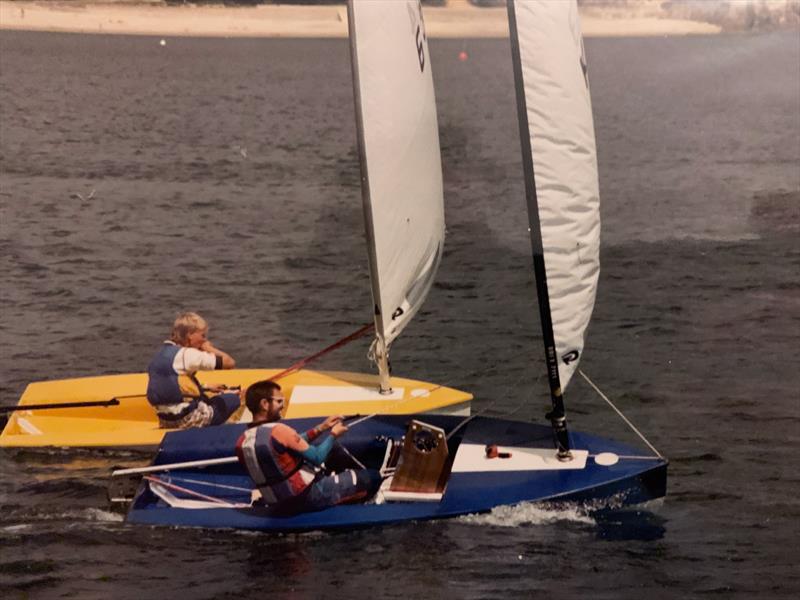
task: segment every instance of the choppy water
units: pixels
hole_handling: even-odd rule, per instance
[[[545,594],[568,598],[793,597],[800,591],[798,567],[800,377],[796,352],[800,322],[800,40],[792,34],[587,41],[599,153],[604,243],[599,295],[582,365],[671,461],[668,498],[658,505],[597,521],[579,512],[525,506],[484,516],[331,535],[278,536],[133,527],[106,506],[105,485],[110,465],[142,463],[144,457],[125,453],[4,451],[0,460],[0,579],[6,596],[40,598],[243,597],[533,597]],[[212,338],[247,368],[286,365],[345,335],[370,318],[348,51],[345,40],[215,40],[88,36],[1,32],[0,37],[0,302],[0,401],[13,404],[29,380],[142,370],[178,310],[197,309],[212,321]],[[546,406],[540,358],[507,40],[431,41],[440,114],[448,229],[443,268],[424,310],[393,348],[396,373],[469,389],[492,414],[505,414],[533,396],[518,416],[540,418]],[[566,397],[572,426],[632,439],[615,416],[577,379]],[[365,344],[355,344],[325,359],[318,368],[368,369]]]

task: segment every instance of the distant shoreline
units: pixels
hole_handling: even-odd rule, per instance
[[[169,36],[229,37],[347,37],[347,17],[345,5],[261,5],[250,7],[233,7],[217,5],[194,5],[174,6],[152,3],[41,3],[0,0],[0,30]],[[424,6],[427,34],[434,38],[499,38],[508,36],[506,8],[478,8],[464,1],[451,0],[446,7]],[[587,37],[672,36],[720,33],[721,27],[697,21],[649,17],[625,18],[606,18],[589,14],[581,16],[583,33]]]

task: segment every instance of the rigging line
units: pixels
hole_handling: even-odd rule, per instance
[[[175,481],[187,483],[191,483],[199,485],[203,485],[209,487],[214,487],[222,489],[229,489],[229,490],[245,492],[249,493],[253,491],[253,488],[246,488],[211,482],[171,476],[171,481]]]
[[[512,416],[519,412],[523,407],[528,406],[529,403],[527,399],[523,399],[517,406],[517,407],[512,410],[511,411],[504,414],[503,417],[507,418]]]
[[[344,452],[352,460],[362,469],[366,469],[365,465],[360,461],[342,444],[340,444],[340,447]]]
[[[251,506],[240,503],[231,503],[216,497],[206,495],[171,483],[154,476],[145,475],[143,479],[187,494],[192,495],[210,502],[227,507],[234,508],[244,506]]]
[[[485,414],[499,401],[499,397],[498,397],[482,410],[475,414],[469,416],[464,419],[451,430],[446,436],[445,440],[450,440],[453,435],[462,428],[468,423],[476,418]]]
[[[478,413],[468,417],[463,420],[454,428],[447,434],[445,440],[450,440],[453,435],[464,426],[472,420],[476,418],[482,414]]]
[[[369,415],[361,417],[354,421],[348,424],[347,425],[348,429],[352,428],[352,427],[372,418],[376,416],[377,416],[378,413],[374,413]]]
[[[519,403],[517,407],[510,412],[506,413],[506,417],[512,416],[521,410],[525,406],[529,405],[528,399],[523,399],[523,401]],[[506,388],[509,392],[513,391],[518,386],[526,374],[522,373],[515,383],[510,386]],[[533,381],[533,386],[536,386],[541,379],[543,375],[541,374]]]
[[[446,435],[446,440],[448,440],[459,430],[469,422],[474,419],[485,414],[497,404],[502,396],[500,395],[481,411],[464,419]],[[518,379],[514,383],[509,386],[506,386],[505,390],[510,391],[517,387],[524,377],[526,373],[522,373]],[[523,406],[527,404],[527,400],[523,400],[518,406],[505,416],[510,416],[520,410]],[[538,381],[541,377],[541,375],[535,380]]]
[[[611,401],[589,378],[581,369],[577,369],[580,374],[589,384],[611,407],[629,426],[659,458],[663,459],[663,456],[658,451],[645,437],[624,415]]]
[[[374,328],[374,323],[369,323],[351,334],[339,340],[333,344],[316,353],[293,364],[269,379],[273,381],[284,377],[302,368],[309,363],[338,348],[364,335]]]
[[[497,368],[500,363],[496,363],[481,370],[472,372],[467,376],[472,379],[487,373]],[[430,394],[445,386],[445,384],[439,384],[428,390],[429,395]],[[516,387],[524,375],[524,372],[518,380],[514,383],[512,387]],[[501,362],[507,362],[506,360]]]
[[[374,413],[369,415],[359,418],[352,422],[347,425],[348,430],[354,426],[359,424],[376,416],[379,413]],[[344,445],[340,443],[339,446],[362,470],[366,468]]]

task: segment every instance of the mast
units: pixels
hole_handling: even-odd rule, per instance
[[[380,336],[376,336],[372,350],[373,358],[378,367],[380,383],[380,393],[385,395],[392,394],[392,390],[390,377],[391,373],[388,355],[388,349],[384,341]]]
[[[524,85],[514,0],[507,0],[512,58],[515,85],[526,198],[532,254],[545,355],[545,359],[552,406],[552,410],[546,414],[553,429],[555,443],[559,460],[567,461],[573,459],[571,455],[564,400],[559,375],[558,362],[550,306],[537,194],[528,119],[528,112]]]
[[[359,68],[356,36],[357,32],[353,2],[355,0],[348,0],[347,8],[355,107],[361,179],[362,200],[365,217],[365,228],[369,262],[370,266],[377,264],[377,256],[370,190],[368,164],[366,151],[365,134],[363,124],[364,120],[361,96],[361,86],[359,78]],[[392,392],[389,368],[387,347],[381,333],[384,331],[382,315],[376,299],[374,306],[375,338],[370,349],[370,358],[378,365],[381,394],[388,394]],[[371,276],[372,291],[374,299],[380,298],[380,282],[378,277]]]

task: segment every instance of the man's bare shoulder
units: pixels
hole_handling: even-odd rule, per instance
[[[303,445],[303,441],[298,432],[289,426],[281,423],[276,423],[272,429],[272,435],[277,441],[286,446],[297,449],[299,446]]]

